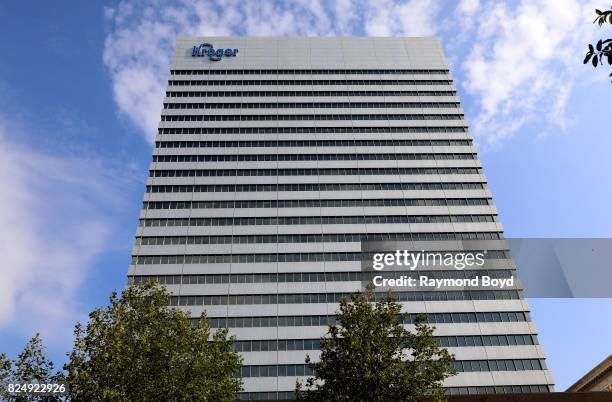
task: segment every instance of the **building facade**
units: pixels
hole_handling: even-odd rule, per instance
[[[440,44],[436,38],[219,38],[183,37],[177,40],[129,272],[130,284],[157,278],[173,293],[172,304],[190,312],[195,319],[205,310],[214,327],[229,327],[244,358],[242,399],[291,399],[296,379],[310,374],[304,363],[306,353],[317,359],[319,340],[337,310],[339,298],[359,289],[369,273],[361,269],[363,241],[389,240],[409,242],[418,248],[455,249],[464,241],[480,241],[495,246],[484,267],[493,273],[513,270],[492,199]],[[398,292],[407,313],[423,312],[436,327],[436,337],[455,355],[458,374],[444,382],[450,394],[479,393],[549,392],[553,383],[528,307],[518,286],[510,290],[462,292]],[[441,277],[464,274],[442,270],[430,273]]]

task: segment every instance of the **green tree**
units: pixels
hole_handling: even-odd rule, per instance
[[[39,400],[52,401],[60,400],[54,397],[39,397],[16,395],[17,394],[9,395],[8,390],[8,384],[18,384],[33,383],[46,384],[62,382],[64,378],[62,372],[54,370],[54,365],[45,355],[45,350],[38,332],[27,344],[16,360],[10,361],[4,353],[0,354],[0,399],[10,401],[35,401]]]
[[[4,400],[8,400],[7,387],[9,383],[12,376],[12,362],[8,358],[5,353],[1,353],[0,356],[0,399]]]
[[[373,304],[375,297],[371,288],[365,292],[351,295],[350,301],[342,298],[336,324],[329,325],[327,336],[321,339],[321,361],[314,363],[307,355],[306,362],[315,375],[308,379],[304,389],[301,383],[296,383],[296,393],[298,400],[313,401],[367,401],[376,402],[399,401],[415,401],[427,396],[432,400],[444,400],[442,381],[456,372],[451,365],[455,358],[433,338],[434,327],[426,325],[424,315],[417,315],[415,332],[410,332],[402,325],[406,315],[401,313],[401,305],[388,295]]]
[[[109,306],[97,309],[90,313],[86,329],[78,323],[75,329],[75,340],[73,350],[65,367],[70,398],[74,400],[110,400],[137,401],[150,400],[181,401],[231,401],[242,388],[242,380],[236,377],[241,365],[241,357],[233,349],[233,337],[229,339],[227,329],[219,329],[212,336],[207,318],[203,315],[196,326],[192,326],[187,313],[169,307],[170,296],[162,286],[156,283],[149,283],[139,286],[128,286],[118,298],[115,292],[111,295]]]
[[[610,65],[612,65],[612,39],[600,39],[595,45],[589,44],[587,53],[585,54],[584,64],[591,62],[594,68],[602,64],[606,61]],[[612,7],[610,10],[602,11],[598,9],[595,10],[597,16],[593,23],[597,23],[600,27],[607,23],[612,24]],[[612,73],[608,76],[612,77]]]

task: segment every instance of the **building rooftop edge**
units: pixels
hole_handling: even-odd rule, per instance
[[[578,391],[587,385],[591,383],[599,378],[599,376],[612,369],[612,354],[611,354],[592,369],[584,375],[565,391],[567,392],[573,392]]]

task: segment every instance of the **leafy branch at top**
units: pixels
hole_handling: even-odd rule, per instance
[[[612,66],[612,39],[600,39],[594,47],[592,44],[587,45],[589,49],[585,56],[584,64],[591,62],[594,68],[606,61]],[[595,10],[597,16],[593,22],[598,24],[600,27],[607,23],[612,24],[612,7],[610,10],[602,11],[598,9]],[[612,78],[612,73],[609,74]]]
[[[612,7],[611,10],[602,11],[598,9],[595,10],[597,16],[593,23],[597,23],[601,27],[604,23],[608,22],[608,23],[612,24]]]

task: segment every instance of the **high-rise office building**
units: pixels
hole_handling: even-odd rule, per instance
[[[176,43],[129,273],[131,284],[157,278],[173,293],[172,304],[190,312],[195,319],[205,310],[214,327],[229,327],[238,340],[235,347],[244,355],[242,399],[290,399],[297,378],[310,373],[304,362],[305,354],[318,357],[319,340],[337,310],[339,298],[359,289],[372,273],[362,270],[362,242],[385,240],[409,242],[416,248],[454,249],[463,242],[478,241],[500,246],[489,253],[484,269],[491,273],[508,273],[513,267],[503,239],[502,229],[440,43],[434,38],[260,38],[183,37]],[[435,336],[455,355],[458,374],[444,382],[450,393],[548,392],[554,384],[520,288],[513,289],[461,291],[402,291],[397,294],[406,311],[426,313],[427,320],[437,327]],[[430,272],[437,277],[462,277],[471,271],[450,269]]]

